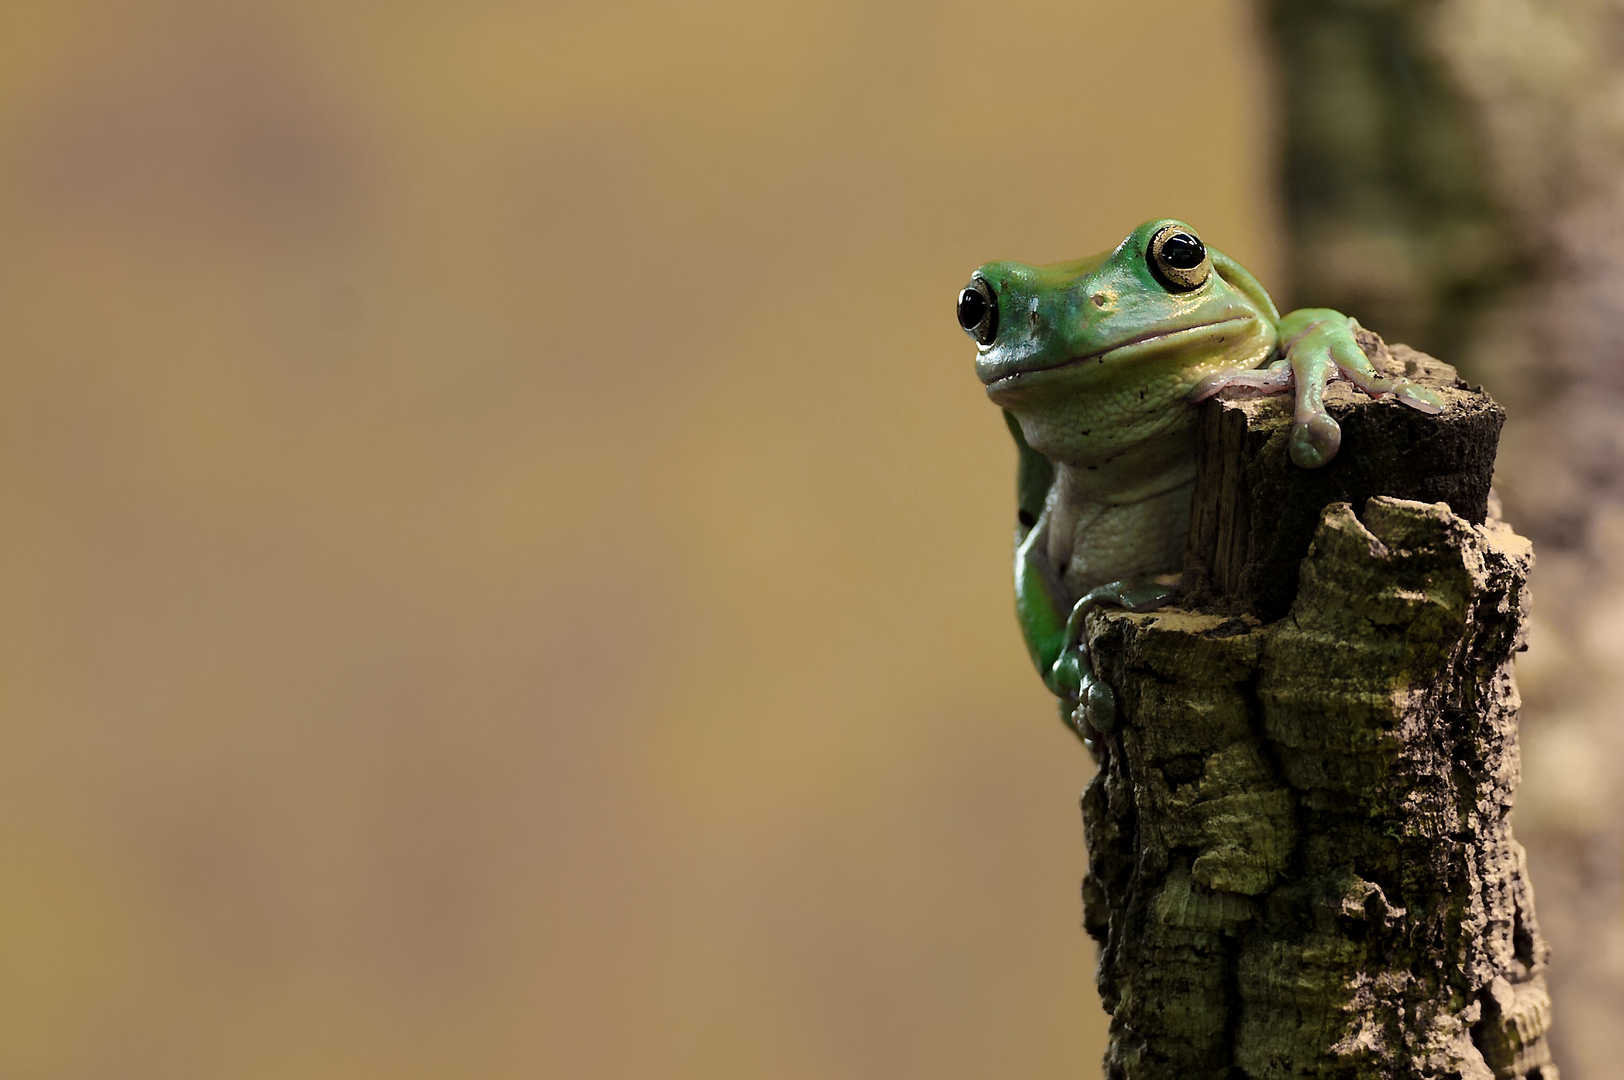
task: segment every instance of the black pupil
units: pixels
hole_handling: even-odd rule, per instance
[[[960,293],[957,305],[957,316],[962,329],[972,330],[980,324],[988,309],[987,298],[982,292],[970,286]]]
[[[1167,265],[1180,270],[1192,270],[1201,265],[1205,255],[1204,247],[1199,239],[1187,233],[1179,232],[1169,236],[1164,240],[1160,250],[1161,257]]]

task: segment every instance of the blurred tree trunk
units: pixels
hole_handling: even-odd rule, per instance
[[[1341,307],[1386,337],[1432,352],[1488,386],[1509,412],[1496,479],[1510,522],[1536,544],[1531,650],[1517,666],[1523,694],[1525,784],[1518,801],[1517,831],[1527,845],[1544,928],[1553,948],[1551,983],[1560,1022],[1553,1033],[1566,1080],[1615,1077],[1624,1048],[1624,840],[1624,445],[1624,0],[1266,0],[1262,16],[1278,61],[1285,223],[1294,303]]]

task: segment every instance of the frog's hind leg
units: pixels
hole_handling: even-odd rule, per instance
[[[1115,694],[1106,683],[1095,675],[1086,650],[1086,615],[1107,604],[1135,611],[1151,610],[1170,602],[1178,594],[1177,575],[1123,579],[1095,587],[1074,604],[1046,552],[1050,513],[1045,509],[1021,539],[1016,551],[1014,573],[1017,616],[1030,655],[1047,688],[1059,698],[1062,720],[1092,748],[1091,731],[1107,732],[1115,726],[1117,711]]]
[[[1078,693],[1069,723],[1086,743],[1091,742],[1091,732],[1108,733],[1115,727],[1118,713],[1116,695],[1109,685],[1094,672],[1085,641],[1087,615],[1099,608],[1111,605],[1135,612],[1154,610],[1171,602],[1178,595],[1177,579],[1162,577],[1123,579],[1094,588],[1075,604],[1066,625],[1063,657],[1075,659]]]

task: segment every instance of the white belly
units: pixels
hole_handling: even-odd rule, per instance
[[[1096,586],[1120,579],[1181,571],[1188,534],[1194,479],[1132,503],[1093,502],[1076,496],[1064,498],[1062,484],[1050,504],[1047,553],[1067,589],[1076,598]]]

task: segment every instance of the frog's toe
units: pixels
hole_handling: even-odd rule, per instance
[[[1073,722],[1078,732],[1086,737],[1090,730],[1103,734],[1109,733],[1115,726],[1117,718],[1117,705],[1115,693],[1104,681],[1090,674],[1084,678],[1081,694],[1073,716]]]
[[[1160,579],[1128,580],[1117,583],[1120,587],[1114,597],[1116,602],[1127,611],[1136,612],[1152,611],[1171,603],[1178,597],[1181,585],[1177,576],[1167,575]]]
[[[1292,461],[1300,467],[1309,469],[1322,467],[1335,457],[1340,444],[1340,428],[1336,421],[1326,413],[1320,412],[1295,425],[1292,432],[1289,451]]]
[[[1394,395],[1403,403],[1426,414],[1435,414],[1440,413],[1444,405],[1443,399],[1434,389],[1411,382],[1405,382],[1394,390]]]
[[[1052,667],[1047,682],[1049,690],[1064,702],[1078,701],[1087,671],[1087,662],[1078,648],[1068,647],[1061,654]]]

